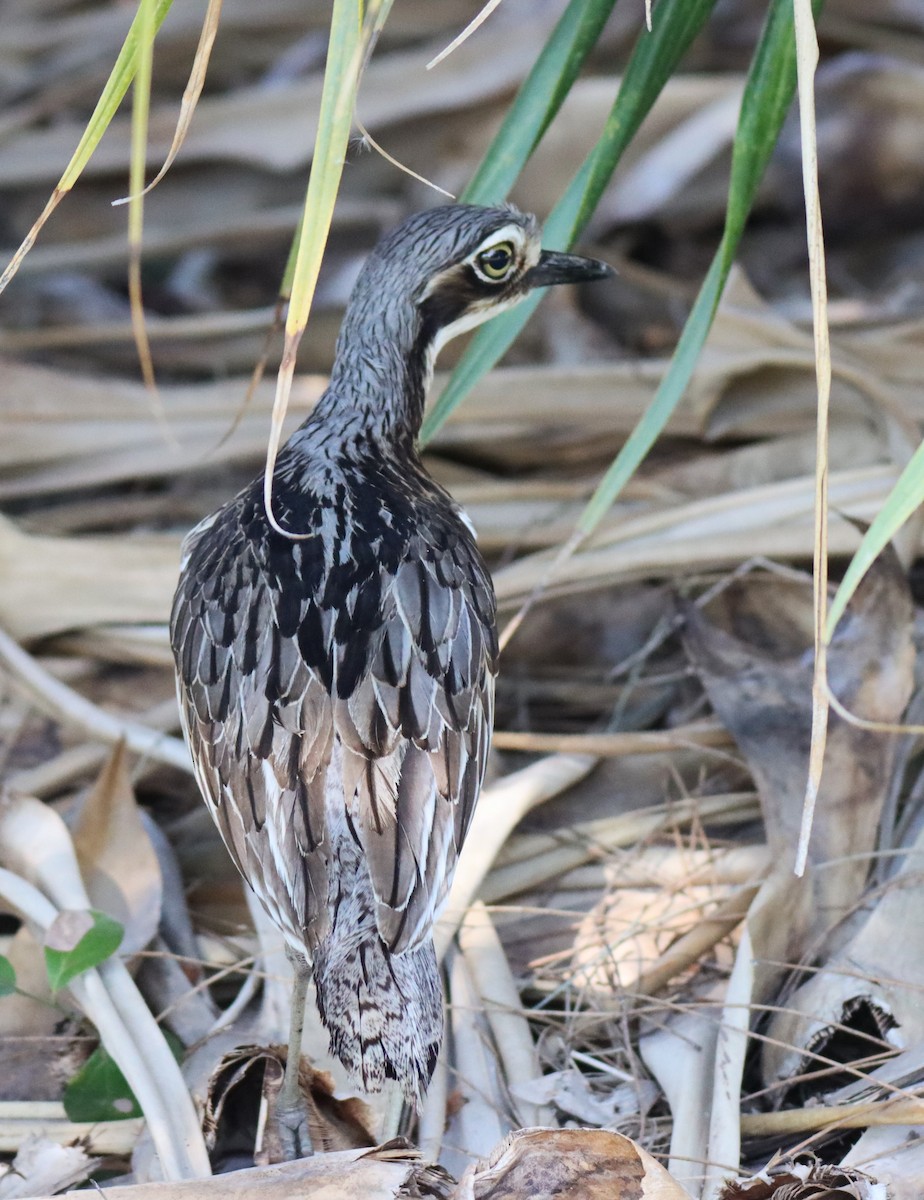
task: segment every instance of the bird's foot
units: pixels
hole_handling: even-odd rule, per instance
[[[272,1139],[275,1143],[271,1152],[271,1161],[284,1162],[309,1157],[313,1154],[313,1148],[309,1125],[309,1115],[307,1105],[303,1104],[290,1108],[277,1107],[273,1122]]]
[[[291,1161],[311,1156],[313,1152],[312,1126],[318,1131],[317,1118],[310,1092],[309,1082],[294,1069],[283,1074],[282,1064],[274,1054],[266,1060],[263,1084],[264,1117],[258,1137],[258,1145],[255,1160],[260,1165]]]

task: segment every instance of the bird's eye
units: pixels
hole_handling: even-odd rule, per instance
[[[514,251],[511,243],[504,241],[478,254],[475,263],[478,273],[491,282],[499,282],[505,279],[510,273],[514,265]]]

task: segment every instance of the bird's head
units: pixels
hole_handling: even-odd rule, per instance
[[[382,304],[393,296],[395,303],[418,316],[417,342],[425,347],[431,360],[446,341],[520,302],[535,289],[561,283],[577,283],[612,275],[612,269],[600,261],[541,249],[540,225],[534,216],[508,206],[491,208],[471,205],[447,205],[412,215],[382,240],[368,260],[356,289]]]
[[[469,205],[449,205],[414,214],[383,238],[369,256],[356,282],[341,329],[329,387],[308,424],[335,420],[373,430],[378,438],[390,434],[416,437],[422,418],[425,396],[437,353],[449,338],[472,328],[525,299],[535,288],[600,279],[613,273],[603,262],[542,249],[539,225],[535,217],[508,206],[492,208]]]

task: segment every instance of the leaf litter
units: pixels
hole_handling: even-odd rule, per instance
[[[533,1195],[545,1171],[558,1187],[579,1166],[608,1196],[905,1196],[918,1165],[920,761],[913,739],[857,729],[832,716],[808,872],[802,883],[791,874],[809,734],[814,368],[804,263],[797,123],[791,116],[687,399],[651,458],[505,650],[498,696],[498,742],[475,830],[438,935],[448,983],[450,1036],[415,1137],[459,1184],[411,1153],[333,1134],[347,1081],[317,1082],[328,1156],[241,1181],[241,1190],[309,1189],[312,1177],[367,1195]],[[136,377],[119,214],[107,204],[124,192],[128,121],[118,124],[1,303],[4,443],[0,446],[0,625],[40,669],[6,655],[1,712],[5,893],[1,948],[20,990],[0,999],[0,1149],[15,1158],[0,1195],[46,1195],[84,1179],[103,1154],[143,1181],[186,1133],[150,1119],[190,1088],[199,1106],[211,1105],[218,1153],[234,1166],[251,1161],[266,1088],[272,1089],[267,1047],[283,1040],[287,980],[274,935],[250,911],[187,774],[170,750],[175,735],[165,623],[181,542],[188,527],[260,469],[273,390],[264,382],[230,434],[259,351],[297,214],[320,91],[315,68],[293,68],[285,51],[321,30],[299,5],[267,0],[254,38],[252,11],[226,0],[205,91],[173,167],[147,199],[145,308],[166,419],[178,446],[167,445]],[[620,278],[587,296],[558,297],[441,431],[427,462],[472,514],[510,616],[536,583],[656,388],[714,244],[737,94],[763,5],[749,2],[717,19],[667,88],[590,225],[588,250],[620,265]],[[914,444],[922,412],[917,212],[923,188],[914,135],[924,93],[908,51],[923,35],[898,0],[877,7],[832,2],[816,97],[832,328],[831,553],[837,571],[859,541],[855,522],[872,520]],[[554,8],[510,1],[431,73],[422,68],[472,17],[471,6],[406,0],[388,22],[362,88],[361,113],[371,132],[401,162],[450,190],[461,191],[554,20]],[[90,6],[49,19],[42,4],[18,4],[0,83],[16,99],[0,154],[10,252],[59,175],[125,32],[114,9]],[[829,650],[835,696],[853,713],[890,724],[919,698],[916,533],[876,566]],[[321,391],[350,278],[381,230],[432,199],[377,156],[352,151],[294,387],[290,423],[302,419]],[[604,120],[640,15],[620,8],[513,198],[547,214],[586,131]],[[125,925],[128,971],[102,973],[103,995],[77,994],[55,1008],[40,957],[43,922],[68,909],[102,908]],[[147,1130],[132,1122],[70,1123],[61,1105],[64,1088],[93,1048],[94,1028],[126,1055]],[[163,29],[178,67],[155,76],[150,159],[167,154],[198,37],[198,17],[176,3]],[[151,1033],[133,1000],[140,993],[185,1045],[185,1082],[164,1062],[166,1076],[149,1079],[131,1054]],[[232,1061],[251,1082],[236,1103],[220,1092]],[[347,1109],[377,1141],[376,1110]],[[34,855],[54,844],[64,875]],[[51,286],[62,261],[71,272],[68,287]],[[323,1067],[324,1040],[314,1036],[313,1061]]]

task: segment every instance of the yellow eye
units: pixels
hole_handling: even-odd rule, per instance
[[[509,275],[514,265],[514,248],[510,242],[504,241],[481,252],[475,260],[478,272],[488,280],[494,282],[502,281]]]

